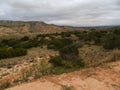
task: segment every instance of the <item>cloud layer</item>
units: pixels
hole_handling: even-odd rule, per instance
[[[86,26],[111,25],[119,25],[120,23],[120,0],[4,0],[0,1],[0,20],[18,20],[23,21],[21,20],[28,21],[44,21],[47,23],[62,25],[82,26]]]

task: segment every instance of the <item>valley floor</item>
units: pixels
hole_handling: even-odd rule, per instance
[[[75,88],[72,90],[120,90],[120,61],[116,62],[115,62],[104,64],[98,67],[93,68],[89,68],[78,71],[73,72],[66,74],[56,75],[50,76],[46,76],[41,78],[36,81],[29,83],[27,83],[10,88],[6,89],[7,90],[63,90],[61,89],[66,90],[68,89],[63,89],[63,85],[65,87],[71,87]]]

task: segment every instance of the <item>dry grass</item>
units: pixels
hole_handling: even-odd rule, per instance
[[[5,88],[9,88],[7,87],[11,86],[25,82],[32,81],[32,80],[40,78],[41,76],[48,75],[50,73],[49,70],[51,66],[52,65],[50,65],[46,62],[44,61],[42,61],[38,63],[33,65],[33,66],[26,67],[22,69],[21,70],[21,71],[15,74],[9,75],[1,79],[0,80],[0,90],[3,90]]]
[[[85,60],[86,65],[91,66],[97,65],[107,61],[110,61],[113,55],[114,54],[110,51],[107,51],[102,48],[101,46],[90,45],[87,45],[83,46],[83,47],[79,49],[79,54],[82,59]]]
[[[115,61],[120,60],[120,50],[119,49],[115,49],[114,51],[113,49],[113,60]]]
[[[25,56],[18,57],[5,59],[0,60],[0,67],[4,68],[2,67],[7,68],[11,68],[16,65],[21,64],[24,62],[32,63],[30,62],[33,61],[34,61],[36,57],[44,58],[47,57],[49,58],[49,56],[53,56],[57,54],[58,54],[58,52],[53,50],[49,50],[45,47],[41,48],[42,47],[38,47],[36,48],[32,48],[28,50],[28,54]]]

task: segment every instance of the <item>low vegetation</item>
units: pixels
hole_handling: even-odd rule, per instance
[[[48,50],[49,49],[54,50],[59,52],[59,55],[57,56],[51,57],[49,61],[48,62],[44,61],[43,61],[40,63],[36,64],[29,68],[22,71],[22,75],[19,79],[15,79],[13,83],[16,83],[29,81],[32,79],[36,79],[42,76],[52,74],[59,74],[68,72],[76,70],[82,68],[86,66],[85,60],[79,56],[79,48],[80,48],[85,45],[92,45],[101,46],[104,50],[109,51],[114,51],[114,55],[112,60],[115,61],[119,58],[120,52],[119,53],[120,45],[120,28],[115,27],[117,28],[102,29],[98,30],[94,29],[87,31],[74,31],[58,33],[46,34],[40,34],[32,38],[30,38],[27,36],[25,36],[19,39],[14,38],[10,39],[1,39],[0,42],[0,59],[3,59],[16,57],[23,56],[27,55],[27,50],[34,47],[41,47],[46,46]],[[0,90],[1,90],[10,86],[11,85],[10,82],[6,82],[2,84],[1,83]],[[74,90],[70,88],[72,87],[64,87],[64,90]]]
[[[82,67],[86,66],[85,65],[84,61],[78,56],[79,52],[78,51],[78,47],[77,47],[73,45],[67,45],[69,46],[65,46],[59,50],[59,54],[61,55],[52,58],[48,61],[51,63],[56,67],[60,66],[58,67],[71,68],[75,68],[80,67],[78,68]]]
[[[23,56],[27,54],[27,50],[23,48],[14,48],[16,49],[10,48],[0,48],[0,59],[9,58],[21,56]]]

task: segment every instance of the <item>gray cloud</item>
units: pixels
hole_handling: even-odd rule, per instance
[[[66,25],[81,26],[88,25],[86,26],[93,25],[119,25],[120,23],[120,0],[98,0],[61,0],[63,1],[59,0],[4,0],[0,1],[0,19],[3,20],[19,20],[40,21],[44,21],[47,23],[49,23],[61,25]]]

